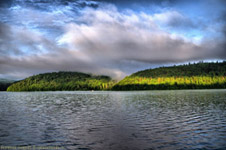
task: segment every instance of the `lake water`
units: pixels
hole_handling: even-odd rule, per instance
[[[198,149],[202,150],[207,149],[226,149],[226,90],[180,90],[178,91],[148,91],[126,92],[30,92],[13,93],[7,92],[0,92],[0,146],[56,146],[60,149],[78,150],[155,150]]]

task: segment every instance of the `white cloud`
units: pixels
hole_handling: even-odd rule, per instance
[[[190,40],[186,40],[186,38],[182,35],[178,35],[172,34],[160,29],[156,23],[152,19],[156,17],[143,13],[137,13],[131,12],[130,14],[126,14],[118,12],[114,7],[112,10],[98,9],[99,10],[89,9],[84,11],[80,19],[83,23],[85,20],[88,24],[71,24],[65,27],[66,32],[59,41],[62,44],[67,44],[67,46],[71,48],[74,47],[74,50],[80,51],[86,54],[92,59],[97,59],[101,61],[104,59],[111,61],[117,61],[121,59],[149,62],[151,63],[156,61],[159,62],[175,62],[183,60],[186,60],[203,57],[195,54],[197,50],[205,52],[202,48],[198,46]],[[105,57],[101,59],[101,57]]]
[[[0,74],[10,75],[15,74],[15,76],[20,77],[39,73],[55,71],[78,71],[99,74],[109,75],[115,78],[121,78],[128,74],[138,70],[151,67],[150,64],[179,63],[187,61],[207,59],[219,59],[226,58],[224,51],[218,42],[211,39],[207,41],[204,39],[200,40],[201,34],[190,39],[182,34],[175,33],[161,28],[161,24],[168,25],[175,25],[182,20],[185,25],[191,23],[188,18],[175,11],[170,11],[152,15],[142,12],[137,13],[132,11],[121,12],[113,5],[103,4],[94,9],[90,7],[73,12],[71,5],[65,7],[61,6],[55,8],[49,11],[42,11],[38,9],[26,8],[14,8],[11,12],[16,15],[10,20],[14,25],[10,24],[0,25],[0,55]],[[59,36],[48,36],[54,34],[59,31]],[[43,32],[43,29],[47,29],[47,33]]]
[[[199,27],[190,19],[186,16],[182,14],[177,11],[173,10],[169,11],[167,11],[160,13],[154,14],[153,16],[153,20],[157,23],[163,26],[172,28],[176,28],[177,30],[180,29],[187,29],[185,30],[197,28]]]

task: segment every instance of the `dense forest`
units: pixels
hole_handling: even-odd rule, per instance
[[[36,75],[17,82],[8,87],[7,91],[64,91],[85,90],[109,90],[114,84],[114,82],[110,77],[106,76],[97,76],[89,74],[82,73],[76,72],[55,72],[53,73],[48,73]]]
[[[189,64],[177,66],[166,67],[162,67],[154,69],[150,69],[138,72],[126,77],[115,85],[111,90],[151,90],[174,89],[197,89],[222,88],[226,88],[226,62],[216,63],[205,63],[201,62],[196,64]]]
[[[176,66],[167,67],[163,67],[141,71],[138,72],[126,77],[122,80],[117,83],[108,76],[99,76],[88,74],[76,72],[58,72],[41,74],[30,77],[20,81],[18,81],[9,86],[7,91],[57,91],[92,90],[154,90],[177,89],[207,89],[222,88],[226,88],[226,62],[216,63],[205,63],[201,62],[194,64],[188,64]],[[0,86],[4,89],[8,86]]]

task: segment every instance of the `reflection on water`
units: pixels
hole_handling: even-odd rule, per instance
[[[34,92],[14,93],[0,92],[0,145],[15,146],[35,145],[38,146],[59,146],[63,149],[104,150],[150,150],[155,149],[160,150],[165,149],[169,150],[182,149],[226,149],[226,90],[196,90],[192,91],[187,90],[183,91],[150,91],[128,92]]]

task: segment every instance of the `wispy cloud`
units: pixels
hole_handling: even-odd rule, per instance
[[[149,13],[142,11],[138,12],[131,9],[120,10],[113,4],[90,1],[56,1],[53,5],[47,1],[38,2],[30,1],[16,1],[8,8],[1,8],[3,12],[7,10],[8,17],[6,21],[1,15],[0,32],[0,72],[1,76],[13,76],[17,78],[22,78],[34,74],[53,71],[79,71],[92,73],[109,75],[115,78],[121,78],[128,74],[141,69],[149,68],[154,64],[180,63],[188,61],[201,60],[222,59],[226,59],[225,44],[225,37],[216,32],[224,33],[224,28],[225,23],[221,22],[219,26],[211,25],[201,29],[197,21],[181,12],[174,9],[162,9],[161,12]],[[187,36],[188,31],[199,30],[206,33],[213,26],[217,29],[213,29],[214,37],[204,37],[198,42],[193,38]],[[174,32],[178,28],[183,29],[183,32]]]

